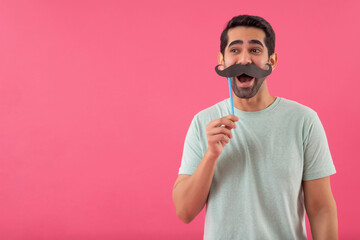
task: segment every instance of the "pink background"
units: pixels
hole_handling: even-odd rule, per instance
[[[331,179],[333,193],[337,203],[340,239],[355,239],[360,237],[358,216],[360,212],[359,153],[359,64],[359,1],[275,1],[192,1],[8,1],[0,2],[0,192],[0,239],[202,239],[204,223],[204,210],[187,226],[177,218],[172,200],[172,189],[180,164],[185,136],[192,118],[199,111],[229,97],[227,82],[216,75],[214,67],[217,63],[221,32],[227,21],[239,14],[259,15],[269,21],[276,33],[276,51],[278,55],[278,66],[268,78],[270,94],[297,101],[317,111],[325,129],[337,172]],[[307,222],[309,240],[311,235]]]

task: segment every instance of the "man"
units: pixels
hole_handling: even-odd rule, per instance
[[[194,116],[186,136],[179,174],[173,189],[173,199],[178,217],[185,223],[190,223],[206,204],[204,239],[287,239],[306,239],[305,209],[311,225],[313,239],[337,239],[338,232],[336,204],[332,195],[329,176],[336,173],[328,145],[324,129],[316,112],[310,108],[288,99],[271,96],[268,90],[266,78],[251,78],[251,76],[242,75],[230,78],[233,91],[234,115],[231,114],[231,104],[229,98],[201,111]],[[261,17],[245,15],[240,15],[229,21],[221,36],[221,44],[218,62],[225,69],[235,64],[246,65],[253,64],[266,71],[268,62],[274,70],[277,63],[277,55],[274,51],[275,43],[275,34],[270,24]]]

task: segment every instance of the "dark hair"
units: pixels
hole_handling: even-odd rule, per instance
[[[226,27],[223,31],[220,38],[220,50],[223,55],[224,56],[226,45],[227,47],[228,41],[228,30],[232,28],[239,27],[237,26],[253,27],[261,29],[265,32],[265,44],[268,50],[268,57],[269,57],[274,53],[275,45],[275,34],[270,24],[264,19],[258,16],[244,15],[234,16],[227,24]]]

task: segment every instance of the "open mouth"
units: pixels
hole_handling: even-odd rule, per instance
[[[235,77],[242,83],[247,82],[252,80],[254,78],[245,74],[242,74],[242,75]]]

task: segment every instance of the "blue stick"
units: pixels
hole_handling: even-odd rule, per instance
[[[231,79],[232,78],[228,77],[228,81],[230,94],[230,98],[231,106],[232,113],[234,116],[234,110],[233,101],[232,90],[231,83]]]

